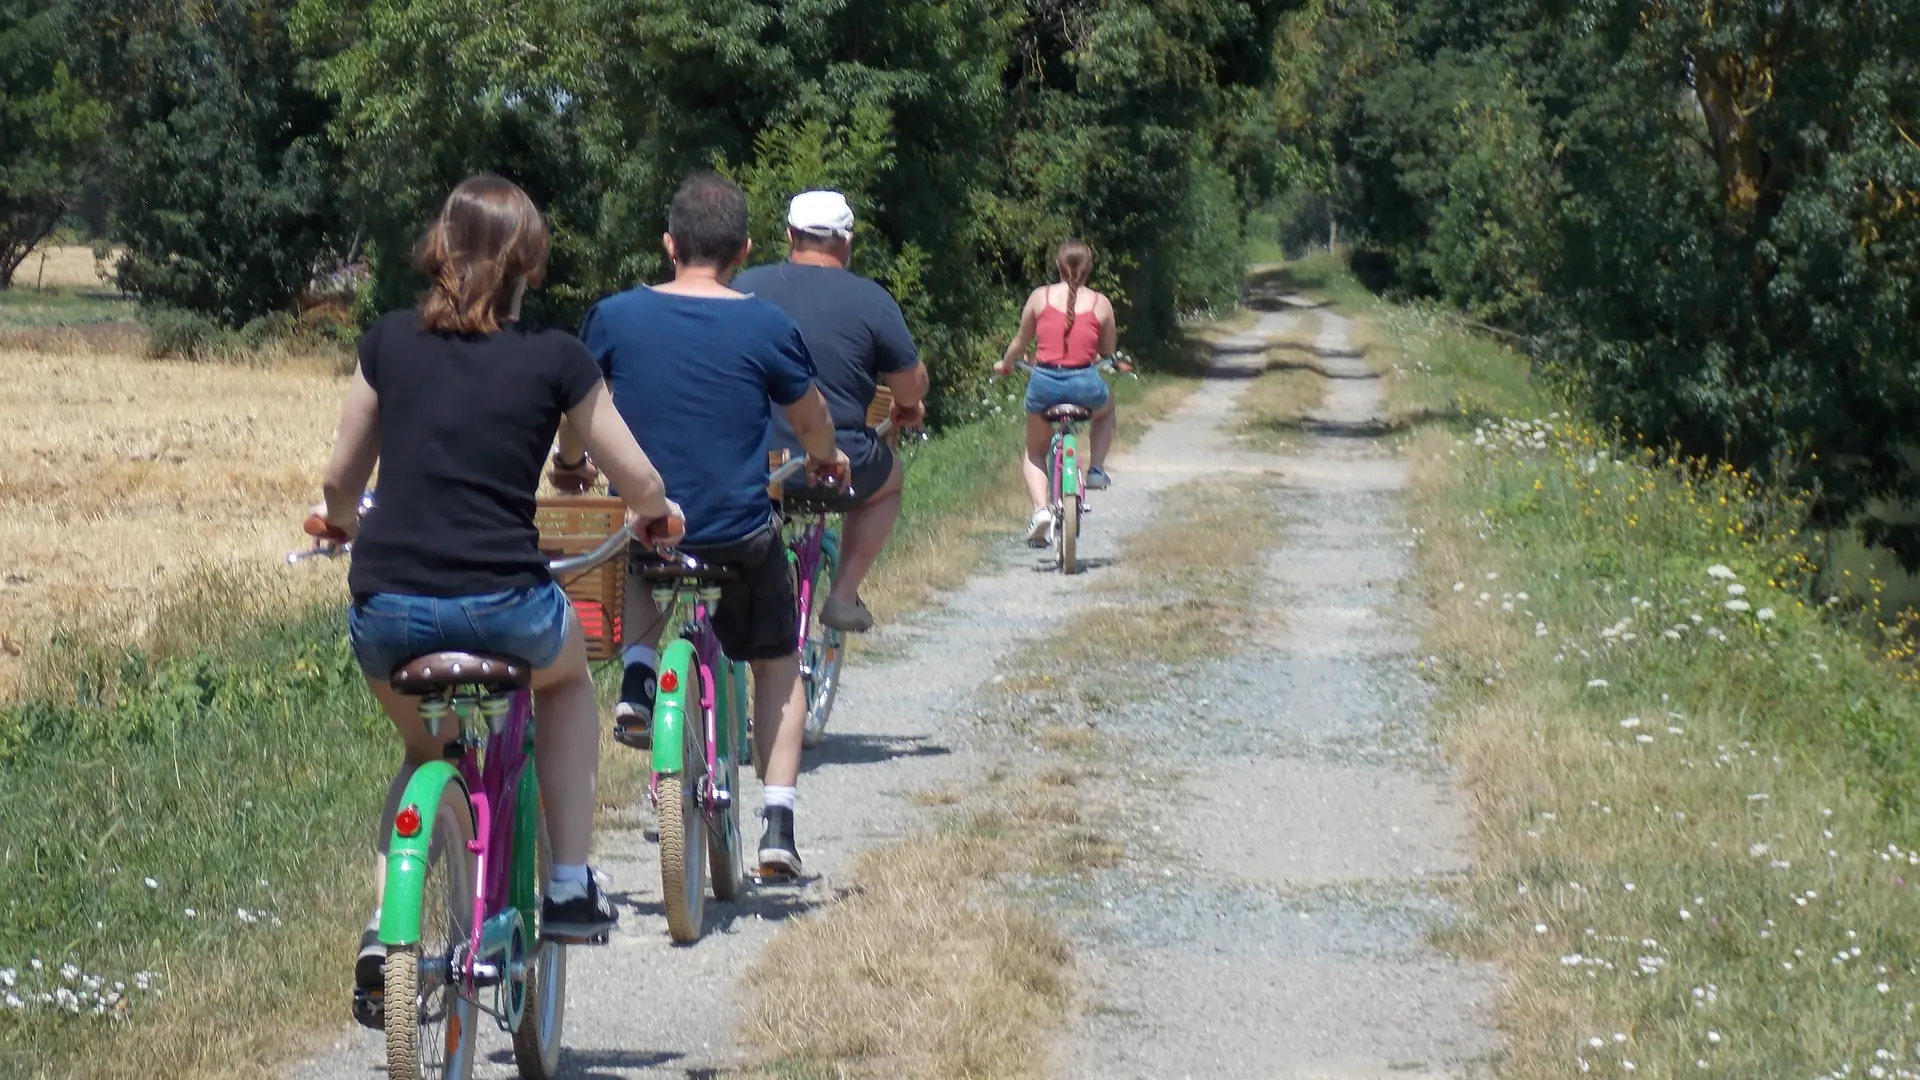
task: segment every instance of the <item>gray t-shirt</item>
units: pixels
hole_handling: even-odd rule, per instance
[[[866,413],[882,374],[909,371],[920,361],[898,304],[882,285],[845,269],[782,263],[751,268],[738,276],[730,285],[778,306],[797,324],[817,372],[817,384],[827,400],[837,431],[867,433]],[[774,419],[775,441],[796,449],[799,444],[784,416],[776,411]]]

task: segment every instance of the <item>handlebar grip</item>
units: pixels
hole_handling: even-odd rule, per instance
[[[346,543],[350,539],[345,532],[334,526],[318,515],[309,515],[303,525],[303,532],[316,539],[338,543]]]

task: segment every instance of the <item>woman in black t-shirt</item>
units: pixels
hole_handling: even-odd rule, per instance
[[[349,636],[363,673],[406,744],[405,760],[391,787],[382,823],[389,821],[416,766],[442,757],[445,742],[426,733],[415,699],[396,694],[388,681],[399,664],[430,652],[449,649],[515,655],[531,664],[537,712],[536,761],[554,859],[543,910],[543,935],[574,942],[604,934],[618,919],[586,867],[595,804],[599,716],[581,628],[564,593],[549,577],[533,519],[540,472],[563,415],[621,494],[645,542],[671,542],[685,532],[683,517],[617,411],[589,352],[571,334],[523,325],[517,318],[524,290],[544,277],[551,236],[540,213],[522,190],[498,176],[476,176],[456,187],[420,245],[417,264],[432,284],[416,310],[396,311],[378,320],[359,341],[359,370],[348,391],[325,484],[325,521],[354,539]],[[364,936],[355,981],[371,990],[383,984],[377,910]],[[377,460],[380,470],[377,499],[362,520],[357,505]],[[376,876],[384,888],[384,857]]]

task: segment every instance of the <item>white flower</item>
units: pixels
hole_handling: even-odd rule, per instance
[[[1464,592],[1465,586],[1464,582],[1455,582],[1453,586],[1453,591],[1456,593]]]
[[[188,918],[195,918],[197,914],[196,910],[192,908],[185,908],[183,912],[184,916]]]
[[[1759,858],[1767,854],[1769,849],[1767,844],[1763,842],[1756,842],[1750,846],[1749,853],[1750,857]]]
[[[1639,726],[1641,722],[1639,717],[1630,717],[1620,721],[1620,726],[1624,728],[1634,728]]]
[[[1742,613],[1750,610],[1750,604],[1746,601],[1739,599],[1734,599],[1726,602],[1724,606],[1726,610],[1737,613]]]
[[[1732,580],[1737,576],[1732,569],[1722,564],[1716,564],[1708,568],[1707,573],[1712,577],[1723,580]]]
[[[155,890],[159,887],[159,883],[154,877],[144,877],[143,884],[150,890]]]
[[[1536,934],[1545,934],[1549,930],[1545,923],[1537,923],[1534,928]]]
[[[1771,608],[1761,608],[1755,613],[1757,618],[1762,621],[1770,621],[1775,618],[1775,611]]]
[[[1747,590],[1745,586],[1741,584],[1736,583],[1728,585],[1726,590],[1728,595],[1736,597],[1744,596]]]
[[[1708,1031],[1707,1038],[1710,1043],[1717,1044],[1722,1041],[1722,1037],[1720,1033],[1716,1031]]]
[[[1609,684],[1607,680],[1599,678],[1591,679],[1587,684],[1587,688],[1592,689],[1598,688],[1601,689],[1608,688]]]
[[[1652,735],[1643,733],[1636,736],[1636,742],[1643,744],[1651,744],[1654,740]]]

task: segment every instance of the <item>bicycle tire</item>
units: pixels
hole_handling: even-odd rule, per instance
[[[460,993],[458,978],[451,971],[456,943],[464,944],[469,934],[474,891],[474,860],[467,847],[473,838],[474,824],[464,785],[456,781],[445,784],[436,810],[421,903],[421,942],[389,948],[384,967],[385,1030],[388,1072],[391,1080],[466,1080],[471,1076],[477,1039],[474,1003]],[[440,980],[437,986],[423,985],[423,973]],[[436,898],[435,877],[444,883]]]
[[[1081,515],[1081,506],[1079,497],[1067,497],[1062,504],[1058,550],[1060,567],[1064,574],[1072,575],[1078,572],[1077,545]]]
[[[513,1053],[518,1075],[524,1080],[554,1080],[558,1075],[564,1023],[567,947],[561,943],[538,940],[537,934],[534,939],[536,951],[527,971],[526,1005],[513,1035]],[[532,866],[538,893],[544,899],[546,884],[551,875],[552,857],[544,811],[538,814],[534,840],[536,855]]]
[[[831,591],[836,560],[830,555],[824,555],[811,592],[814,601],[809,610],[809,626],[802,658],[803,676],[806,693],[806,712],[803,739],[803,747],[814,748],[824,742],[826,728],[837,693],[840,672],[845,653],[845,636],[839,631],[825,625],[820,614],[824,604],[821,598]]]
[[[743,737],[745,725],[740,723],[733,731],[727,754],[715,756],[719,764],[721,785],[730,797],[725,810],[712,815],[706,828],[711,890],[714,900],[733,901],[744,892],[747,876],[743,839],[740,827],[740,757],[737,743]],[[724,702],[728,712],[739,710],[743,716],[746,702],[733,700],[737,693],[714,695],[717,705]],[[732,724],[731,717],[722,716],[718,723]]]
[[[700,939],[703,931],[707,848],[704,813],[698,799],[705,770],[705,719],[696,705],[683,723],[680,771],[658,776],[657,814],[664,907],[670,939],[679,944],[689,944]],[[688,665],[686,699],[690,703],[702,702],[701,669],[696,665]]]

